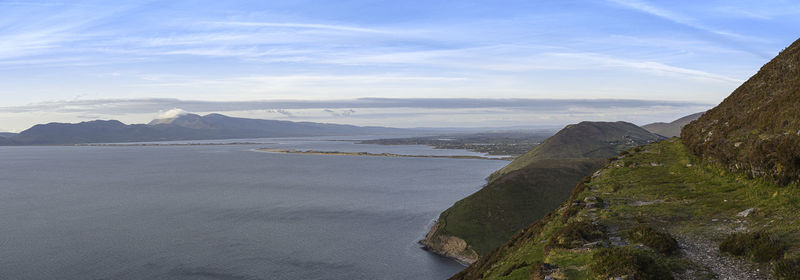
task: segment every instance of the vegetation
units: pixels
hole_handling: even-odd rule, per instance
[[[800,279],[800,215],[796,212],[800,207],[800,39],[765,66],[721,104],[684,128],[680,139],[672,139],[633,149],[614,158],[587,181],[579,183],[568,200],[555,210],[516,234],[507,242],[451,279],[525,279],[532,271],[540,277],[538,268],[521,265],[545,263],[559,268],[551,276],[570,279],[604,279],[623,276],[627,279],[712,279],[722,276],[737,279],[765,279],[769,277],[780,279]],[[604,226],[607,230],[601,246],[584,246],[578,249],[552,248],[547,246],[552,237],[575,231],[564,228],[581,221]],[[590,198],[604,201],[603,207],[589,207]],[[647,247],[631,244],[622,239],[624,233],[629,241],[644,243]],[[678,255],[674,240],[682,251]]]
[[[527,154],[511,162],[509,166],[524,166],[490,179],[487,185],[475,193],[459,201],[440,215],[437,227],[431,231],[422,242],[429,249],[447,255],[485,255],[506,242],[514,233],[540,218],[568,198],[575,184],[604,164],[608,155],[615,155],[619,149],[628,148],[661,138],[632,124],[620,122],[612,123],[602,123],[584,122],[576,125],[571,125],[556,134]],[[449,252],[456,248],[450,245],[450,251],[444,250],[450,237],[460,238],[469,246],[468,252]]]
[[[753,261],[763,263],[781,259],[783,257],[786,246],[767,232],[759,231],[748,233],[734,233],[725,238],[719,245],[720,251],[737,256],[744,256]]]
[[[668,267],[661,263],[657,262],[651,255],[644,251],[626,247],[615,247],[611,248],[603,248],[595,251],[592,256],[592,261],[590,265],[590,269],[593,275],[601,279],[607,279],[613,277],[620,277],[624,276],[628,279],[647,280],[669,280],[674,279],[672,272]]]
[[[669,233],[661,231],[645,225],[639,225],[629,230],[628,236],[632,241],[641,243],[646,246],[662,254],[669,255],[673,255],[679,252],[680,248],[678,242]]]
[[[580,221],[568,224],[551,235],[545,248],[545,250],[553,248],[560,248],[569,249],[581,247],[587,243],[599,240],[605,236],[605,228],[599,225],[594,224],[588,221]]]
[[[492,182],[475,193],[459,201],[440,215],[439,220],[440,226],[435,235],[455,236],[464,239],[478,254],[483,255],[506,242],[515,232],[531,223],[559,205],[569,194],[569,190],[576,182],[602,165],[602,160],[580,160],[546,161],[537,163],[524,170],[520,170]]]
[[[800,257],[795,259],[785,259],[777,262],[773,268],[773,275],[776,279],[781,280],[796,280],[800,279]]]
[[[707,160],[721,164],[733,171],[745,171],[749,176],[767,178],[781,185],[800,181],[800,40],[798,40],[761,68],[759,72],[738,88],[717,107],[709,111],[699,119],[685,127],[681,135],[691,152]]]
[[[591,158],[605,160],[616,155],[620,152],[630,148],[654,142],[662,138],[643,129],[633,124],[624,122],[582,122],[577,124],[567,126],[535,148],[521,156],[511,163],[490,176],[490,181],[508,173],[525,168],[532,163],[548,159]]]
[[[559,268],[557,274],[566,275],[568,279],[596,279],[605,272],[592,269],[592,265],[601,261],[600,257],[594,258],[595,253],[606,246],[583,247],[578,249],[553,248],[546,250],[548,240],[570,224],[581,221],[594,222],[608,229],[601,242],[608,244],[609,248],[628,248],[635,251],[641,259],[623,258],[631,263],[646,262],[648,256],[668,268],[675,277],[689,270],[696,274],[680,278],[713,277],[713,271],[707,266],[706,259],[690,258],[691,254],[668,253],[672,250],[659,250],[660,246],[634,237],[638,228],[645,227],[667,234],[681,243],[696,239],[707,244],[721,244],[728,232],[743,232],[760,231],[769,232],[772,239],[785,244],[783,256],[800,256],[800,217],[796,212],[800,207],[800,185],[780,186],[766,180],[748,178],[746,174],[729,172],[726,168],[704,162],[690,153],[680,140],[674,139],[659,142],[630,151],[609,162],[590,179],[578,184],[570,198],[541,219],[513,235],[507,243],[487,254],[452,279],[528,279],[534,265],[518,267],[503,277],[513,264],[531,264],[546,263]],[[779,259],[760,270],[784,273],[796,263]],[[596,197],[604,201],[605,207],[597,208],[586,207],[588,197]],[[736,215],[748,208],[758,209],[745,217]],[[637,249],[637,242],[648,246]],[[621,253],[607,253],[608,257]]]

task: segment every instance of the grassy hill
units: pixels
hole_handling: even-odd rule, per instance
[[[573,186],[583,178],[602,166],[606,159],[622,150],[656,141],[662,138],[632,124],[623,122],[583,122],[578,124],[568,126],[529,152],[510,163],[500,175],[494,175],[488,184],[477,192],[463,199],[442,213],[422,243],[429,249],[435,252],[469,262],[501,245],[518,230],[540,218],[567,198]]]
[[[516,159],[508,165],[492,174],[488,180],[491,181],[505,174],[521,169],[537,161],[547,159],[582,158],[592,158],[607,159],[628,148],[648,143],[659,138],[647,131],[633,124],[625,122],[590,122],[586,121],[566,127],[555,135],[547,139],[540,145]]]
[[[607,279],[617,277],[628,279],[800,279],[800,179],[800,47],[800,39],[778,55],[718,106],[683,128],[680,139],[667,140],[634,149],[612,159],[592,177],[579,183],[568,199],[541,219],[518,232],[503,245],[480,259],[452,279]]]
[[[800,39],[785,49],[775,58],[764,66],[720,104],[683,130],[682,138],[693,153],[706,159],[725,165],[731,170],[745,171],[754,177],[768,177],[780,184],[800,181]]]
[[[661,122],[651,123],[641,127],[650,132],[655,133],[667,137],[679,137],[683,127],[693,121],[696,120],[704,114],[704,112],[700,112],[683,117],[676,120],[668,123]]]
[[[768,181],[748,178],[742,173],[730,173],[691,154],[679,140],[668,140],[642,147],[611,161],[592,178],[581,183],[567,201],[540,220],[514,235],[506,244],[482,258],[451,279],[543,279],[543,275],[551,275],[558,279],[607,279],[613,276],[625,276],[629,279],[713,279],[714,275],[731,277],[735,279],[765,279],[767,273],[779,263],[788,269],[800,268],[792,259],[800,255],[800,219],[796,212],[800,207],[800,190],[797,185],[780,187]],[[719,244],[730,240],[733,232],[762,232],[766,237],[741,250],[742,259],[719,251]],[[747,215],[739,214],[750,208],[755,209]],[[777,272],[791,275],[791,269]],[[739,238],[746,241],[752,235]]]

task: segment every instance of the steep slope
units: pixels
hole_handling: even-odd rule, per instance
[[[607,279],[618,276],[628,279],[711,279],[714,274],[720,279],[767,279],[770,270],[778,269],[776,275],[791,275],[793,269],[800,269],[800,263],[790,260],[800,255],[800,217],[796,213],[800,206],[800,189],[797,185],[787,188],[759,180],[746,178],[743,174],[733,174],[709,164],[690,154],[680,140],[668,140],[641,147],[612,160],[592,178],[580,183],[568,200],[536,222],[515,234],[507,243],[483,257],[451,279],[542,279],[547,275],[560,279]],[[759,231],[763,237],[753,241],[755,250],[744,245],[740,252],[745,258],[735,257],[728,253],[720,253],[720,244],[727,241],[735,249],[745,243],[731,237],[730,233]],[[747,240],[748,235],[737,235],[742,240]]]
[[[674,139],[651,144],[613,158],[591,178],[579,183],[568,200],[541,219],[515,234],[509,241],[457,275],[452,279],[542,279],[549,277],[559,279],[608,279],[616,276],[631,279],[800,279],[800,184],[798,178],[800,145],[797,141],[799,117],[800,39],[773,59],[722,103],[685,127],[681,134],[684,140]]]
[[[679,137],[681,132],[682,128],[686,125],[702,116],[704,112],[700,112],[683,117],[669,123],[659,122],[648,124],[641,127],[652,133],[655,133],[667,137]]]
[[[730,169],[745,171],[755,177],[767,177],[780,184],[800,181],[800,39],[792,44],[759,70],[756,74],[738,88],[717,107],[709,111],[698,120],[686,126],[681,135],[687,145],[693,153],[706,159],[725,165]]]
[[[605,159],[624,149],[653,142],[662,138],[629,123],[621,122],[583,122],[578,124],[568,126],[529,152],[509,164],[514,169],[493,178],[487,185],[477,192],[463,199],[442,213],[436,223],[421,243],[434,252],[456,258],[464,262],[472,262],[478,257],[501,245],[518,230],[539,218],[567,198],[572,188],[582,178],[590,174],[604,163]]]

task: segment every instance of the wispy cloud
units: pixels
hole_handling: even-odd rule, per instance
[[[739,84],[743,82],[743,80],[698,70],[672,66],[653,61],[642,61],[623,59],[601,55],[593,53],[553,53],[554,56],[569,58],[591,63],[599,63],[606,66],[613,67],[622,67],[641,70],[651,72],[678,75],[695,79],[703,79],[726,82],[728,83]]]
[[[668,20],[673,22],[679,24],[718,35],[740,40],[754,40],[754,38],[729,31],[705,25],[700,22],[696,19],[691,17],[673,12],[656,6],[644,1],[638,0],[607,0],[609,1],[632,9]]]
[[[414,108],[437,109],[458,109],[499,108],[519,110],[548,111],[561,111],[573,108],[634,108],[657,107],[707,106],[711,104],[692,102],[649,100],[619,99],[481,99],[459,98],[365,98],[341,100],[274,100],[252,101],[208,101],[150,98],[152,99],[112,99],[78,100],[44,102],[21,106],[0,107],[0,112],[35,112],[39,111],[96,113],[107,114],[128,114],[162,112],[165,108],[181,108],[179,112],[187,111],[196,112],[263,110],[269,110],[290,116],[289,109],[321,109],[325,110],[338,109],[343,109],[352,113],[352,108]]]
[[[276,27],[281,28],[304,29],[317,29],[341,31],[371,33],[388,33],[388,32],[381,30],[369,28],[358,27],[343,25],[320,24],[310,23],[296,23],[274,22],[254,22],[232,21],[226,22],[207,22],[207,24],[214,26],[223,26],[246,27]]]

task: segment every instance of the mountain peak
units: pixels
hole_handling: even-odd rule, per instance
[[[203,122],[203,117],[199,115],[187,113],[172,117],[168,118],[155,119],[147,124],[152,126],[159,125],[172,125],[191,128],[202,129],[212,128]]]

